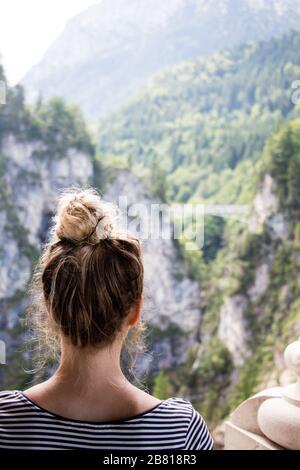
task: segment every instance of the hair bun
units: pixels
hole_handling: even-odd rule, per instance
[[[115,219],[117,215],[117,208],[111,204],[104,202],[96,191],[92,189],[85,189],[83,190],[67,190],[62,193],[58,201],[57,214],[55,218],[55,232],[58,238],[62,240],[69,240],[75,242],[80,242],[86,240],[92,243],[98,243],[101,239],[112,237],[115,231]]]

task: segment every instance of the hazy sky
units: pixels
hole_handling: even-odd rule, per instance
[[[60,34],[63,29],[64,25],[69,18],[82,11],[92,4],[98,3],[102,0],[1,0],[0,7],[0,52],[7,77],[11,85],[17,83],[30,68],[33,65],[38,62],[47,48],[56,37]]]

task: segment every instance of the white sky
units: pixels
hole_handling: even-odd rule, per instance
[[[67,20],[71,17],[93,4],[100,2],[102,0],[0,0],[0,52],[8,81],[12,85],[16,84],[33,65],[39,61],[49,45],[51,44],[62,31]]]

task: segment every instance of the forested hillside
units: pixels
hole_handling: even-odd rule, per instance
[[[279,39],[247,45],[232,51],[224,51],[209,58],[185,63],[156,78],[141,95],[109,119],[100,123],[98,159],[104,164],[129,167],[138,174],[168,202],[201,202],[205,204],[247,204],[250,210],[244,223],[212,216],[205,216],[205,241],[203,250],[189,252],[180,244],[181,256],[201,288],[202,323],[199,332],[200,341],[191,348],[188,363],[183,367],[162,372],[155,380],[155,389],[163,396],[171,393],[184,393],[191,396],[205,416],[214,424],[225,417],[231,409],[257,389],[281,380],[282,352],[289,338],[297,336],[298,315],[299,239],[299,121],[293,119],[299,116],[299,107],[292,104],[292,82],[300,76],[300,34],[293,32]],[[274,353],[278,359],[274,366]]]
[[[28,335],[23,323],[25,310],[28,304],[28,284],[42,245],[45,241],[58,190],[72,184],[84,185],[93,182],[93,162],[94,148],[78,109],[66,105],[59,99],[54,99],[47,103],[39,102],[32,110],[24,105],[24,90],[18,86],[14,88],[7,88],[6,104],[0,107],[0,235],[1,239],[0,254],[0,339],[6,343],[7,364],[0,367],[0,379],[1,387],[18,388],[30,383],[33,351],[27,349],[24,340]],[[0,67],[0,79],[5,80],[4,72]]]
[[[23,88],[8,89],[7,104],[0,109],[0,229],[2,246],[0,250],[0,285],[1,333],[10,351],[16,351],[9,358],[9,371],[2,383],[11,388],[22,387],[29,380],[21,365],[28,357],[18,348],[25,337],[21,319],[27,304],[26,288],[53,212],[55,196],[60,188],[74,184],[99,184],[109,199],[116,200],[119,194],[130,195],[130,202],[167,202],[246,205],[249,209],[243,222],[211,215],[205,217],[205,238],[203,250],[186,251],[184,241],[175,243],[171,240],[150,244],[145,256],[146,269],[154,300],[148,340],[154,359],[145,359],[155,367],[145,381],[157,396],[181,395],[191,399],[211,425],[218,423],[242,400],[258,389],[282,380],[282,352],[289,340],[298,336],[299,325],[300,215],[300,130],[299,107],[292,102],[292,82],[300,77],[300,33],[291,32],[281,38],[244,45],[232,50],[226,49],[207,58],[185,62],[156,77],[144,91],[120,110],[100,122],[97,137],[97,155],[95,160],[92,143],[78,109],[56,98],[48,102],[39,101],[32,107],[25,106]]]
[[[24,104],[24,90],[20,86],[7,89],[7,103],[0,107],[0,323],[0,340],[6,342],[7,364],[0,367],[0,388],[24,388],[34,380],[39,380],[50,371],[46,368],[42,371],[34,369],[34,357],[41,354],[36,342],[27,341],[31,336],[24,321],[26,311],[29,303],[28,286],[34,266],[40,254],[42,246],[47,239],[59,191],[70,186],[96,186],[108,200],[117,202],[120,195],[130,195],[130,205],[138,201],[148,205],[160,201],[135,175],[127,171],[111,173],[109,181],[105,179],[94,159],[94,148],[79,110],[73,106],[67,105],[60,99],[56,98],[46,102],[39,101],[34,107],[30,108]],[[190,278],[172,240],[153,240],[145,248],[145,282],[148,295],[144,306],[151,329],[152,355],[139,357],[137,363],[139,377],[146,375],[146,381],[163,366],[173,367],[185,361],[187,351],[195,339],[201,314],[199,304],[200,295],[198,283]],[[48,365],[53,364],[53,358],[49,357]],[[158,266],[160,270],[159,280],[156,274]],[[2,69],[0,79],[5,80]]]
[[[284,366],[282,354],[287,343],[298,337],[300,322],[299,308],[300,240],[299,210],[300,184],[300,120],[294,120],[285,125],[268,139],[262,154],[260,177],[252,180],[257,195],[252,199],[249,223],[245,225],[230,221],[226,223],[222,236],[222,243],[213,260],[204,263],[202,256],[185,258],[194,276],[198,278],[204,292],[202,301],[203,319],[201,330],[202,341],[191,354],[190,365],[186,370],[193,370],[185,377],[192,394],[198,395],[199,406],[209,419],[216,422],[253,393],[265,387],[284,382]]]
[[[156,78],[146,90],[122,110],[99,124],[99,153],[102,161],[126,164],[136,172],[150,176],[153,171],[156,180],[159,168],[166,176],[166,200],[185,202],[192,198],[213,198],[215,202],[237,202],[236,188],[232,187],[232,174],[238,172],[241,179],[255,171],[255,165],[259,160],[265,139],[281,122],[298,114],[298,109],[291,101],[292,92],[291,83],[300,76],[300,33],[293,32],[279,39],[246,45],[234,50],[225,50],[209,58],[185,63]]]

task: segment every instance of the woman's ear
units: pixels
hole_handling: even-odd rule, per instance
[[[144,300],[143,295],[138,302],[132,307],[130,312],[128,316],[128,326],[134,326],[140,321],[141,317],[142,310],[143,308]]]

